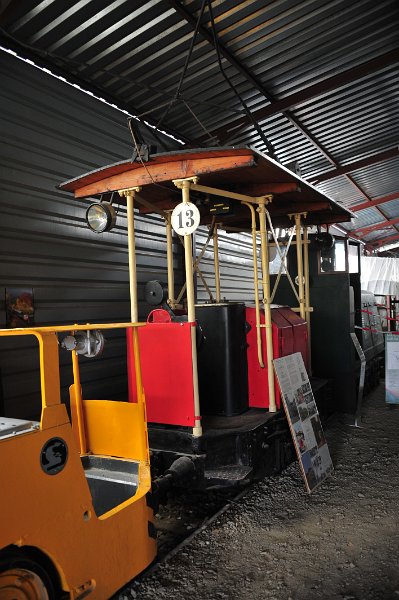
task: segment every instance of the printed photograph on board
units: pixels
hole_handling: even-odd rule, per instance
[[[305,402],[302,404],[298,405],[298,410],[300,417],[302,421],[306,420],[309,416],[309,413]]]
[[[314,430],[310,421],[310,419],[308,419],[302,422],[301,422],[303,433],[304,431],[305,440],[307,447],[307,448],[311,449],[313,448],[317,448],[317,443],[316,438],[314,434]]]
[[[308,394],[309,398],[309,403],[307,399],[306,402],[306,407],[308,411],[309,417],[311,417],[317,414],[317,407],[312,394]]]
[[[305,395],[301,388],[304,386],[302,386],[296,391],[295,395],[295,399],[298,405],[305,403]]]
[[[318,482],[313,468],[312,462],[312,458],[309,451],[302,455],[302,464],[307,484],[310,490],[311,490],[316,486]]]
[[[318,448],[319,448],[325,444],[326,442],[319,417],[315,416],[310,419],[316,440]]]
[[[314,456],[312,458],[312,468],[314,472],[317,483],[319,483],[322,481],[324,474],[321,456],[318,452],[315,452]]]
[[[297,422],[300,419],[298,409],[295,400],[290,398],[287,393],[283,396],[292,422],[293,424]]]
[[[323,471],[326,475],[330,473],[333,469],[333,465],[329,450],[327,444],[324,444],[323,446],[318,449],[318,453],[321,458],[322,469]]]
[[[312,404],[310,403],[314,402],[314,397],[312,392],[310,391],[311,392],[306,392],[304,398],[305,396],[305,401],[307,405]]]
[[[301,420],[299,421],[293,425],[296,437],[296,443],[299,449],[302,454],[306,452],[307,448],[304,431],[303,432]]]

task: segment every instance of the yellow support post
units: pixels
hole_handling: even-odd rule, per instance
[[[137,403],[140,414],[139,418],[143,425],[141,445],[141,455],[145,457],[147,466],[149,466],[150,460],[148,443],[147,420],[145,398],[144,387],[143,389],[141,367],[138,331],[137,327],[132,327],[131,330],[133,338],[134,364],[136,380],[137,399]]]
[[[220,275],[219,255],[218,248],[218,223],[215,223],[214,227],[213,236],[214,260],[215,285],[216,302],[220,304],[221,298]]]
[[[130,300],[131,314],[131,322],[135,324],[138,320],[137,282],[136,254],[135,247],[134,216],[134,198],[135,192],[139,192],[141,188],[137,187],[131,189],[119,190],[119,196],[125,196],[127,205],[128,244],[129,277]]]
[[[304,286],[303,264],[302,245],[301,220],[301,213],[297,213],[295,216],[296,240],[297,261],[298,275],[298,286],[299,300],[300,316],[305,320],[305,309]]]
[[[305,292],[305,316],[307,324],[308,338],[308,349],[309,371],[310,375],[312,371],[311,366],[311,347],[310,312],[311,312],[310,305],[310,295],[309,272],[309,257],[308,246],[309,242],[308,237],[308,227],[304,226],[303,248],[304,266]]]
[[[173,255],[173,239],[172,235],[171,214],[172,211],[167,211],[165,215],[166,232],[167,244],[167,265],[168,287],[168,303],[171,308],[174,309],[176,304],[175,300],[174,283]]]
[[[260,314],[259,291],[258,263],[257,250],[257,239],[256,216],[254,206],[246,202],[241,203],[250,209],[251,215],[252,250],[253,256],[254,289],[255,312],[256,320],[257,349],[258,357],[258,361],[261,368],[264,368],[260,323]]]
[[[200,411],[200,404],[198,378],[197,356],[196,337],[195,297],[194,292],[193,269],[192,242],[191,235],[184,235],[185,262],[186,288],[188,322],[193,324],[191,331],[192,361],[193,377],[194,413],[194,419],[193,436],[198,437],[202,436],[202,431]],[[184,203],[190,203],[190,188],[191,182],[188,178],[184,180],[176,180],[174,184],[182,190],[182,199]]]
[[[77,436],[79,440],[79,446],[80,454],[86,454],[87,450],[86,438],[84,421],[83,408],[82,391],[80,377],[79,361],[78,356],[75,350],[72,350],[72,357],[73,375],[74,383],[74,391],[73,400],[75,407]],[[72,427],[76,424],[72,422]]]
[[[266,210],[265,205],[268,199],[264,198],[259,200],[259,204],[258,208],[260,227],[261,250],[262,266],[262,280],[263,298],[265,318],[265,328],[266,340],[268,377],[269,399],[269,412],[276,412],[275,391],[274,383],[273,356],[272,325],[271,319],[270,298],[269,260],[266,221]]]
[[[188,322],[195,322],[195,296],[194,292],[193,269],[192,242],[191,235],[185,235],[184,238],[185,262],[186,280],[186,294],[187,300]],[[190,202],[190,180],[184,180],[181,183],[182,195],[182,199],[185,204]]]

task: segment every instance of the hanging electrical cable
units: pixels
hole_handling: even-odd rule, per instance
[[[194,47],[196,39],[207,0],[202,0],[201,8],[198,16],[195,29],[192,36],[189,49],[176,91],[175,92],[174,97],[169,103],[164,113],[159,120],[157,124],[157,129],[166,117],[172,107],[176,102],[178,100],[189,63]]]
[[[275,153],[275,149],[272,143],[267,138],[258,122],[254,118],[248,106],[230,79],[225,72],[222,62],[213,13],[212,4],[212,0],[207,0],[208,7],[210,18],[213,39],[220,70],[224,78],[234,93],[241,103],[249,119],[264,143],[269,154],[273,159],[278,160]]]
[[[220,146],[220,144],[216,136],[212,135],[212,134],[205,126],[191,108],[185,100],[184,103],[187,109],[203,130],[212,144],[219,146]]]
[[[267,138],[261,128],[252,115],[246,103],[230,80],[223,68],[213,15],[211,0],[202,0],[201,6],[185,62],[176,91],[172,96],[165,91],[141,82],[134,83],[149,91],[169,97],[170,99],[135,117],[141,119],[145,114],[150,113],[166,105],[166,109],[155,127],[142,121],[144,125],[152,130],[152,134],[156,139],[160,147],[166,148],[162,139],[158,136],[156,131],[167,116],[171,108],[178,102],[184,105],[206,134],[210,143],[221,146],[216,137],[210,133],[189,104],[202,104],[240,114],[245,114],[250,118],[253,125],[265,145],[267,150],[272,157],[276,158],[273,145]],[[181,91],[198,34],[201,28],[201,22],[206,5],[208,5],[209,9],[213,38],[220,70],[224,78],[239,100],[244,110],[238,110],[218,105],[208,101],[202,101],[198,98],[192,99],[182,95]],[[28,50],[42,56],[45,61],[48,57],[72,65],[80,69],[92,67],[91,65],[52,53],[30,45],[18,40],[2,28],[0,28],[2,35]],[[108,69],[96,69],[97,73],[110,75],[128,83],[133,83],[130,79]]]

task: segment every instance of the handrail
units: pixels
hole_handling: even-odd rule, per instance
[[[260,327],[260,314],[259,291],[258,264],[256,242],[257,244],[257,234],[255,210],[251,203],[243,202],[241,203],[249,208],[251,213],[251,229],[252,239],[253,261],[254,285],[255,317],[256,315],[256,333],[257,343],[258,361],[261,368],[264,368],[264,364],[262,350],[262,345]]]
[[[45,326],[22,328],[0,329],[0,336],[25,335],[34,335],[42,333],[81,331],[103,329],[111,329],[146,326],[146,323],[142,322],[125,322],[121,323],[110,323],[92,324],[88,323],[83,325],[82,324],[64,325]]]
[[[144,423],[146,418],[144,390],[142,384],[138,340],[138,327],[144,326],[145,323],[123,322],[125,323],[116,323],[59,325],[39,327],[0,329],[0,337],[9,337],[34,335],[39,341],[41,393],[42,407],[40,428],[44,429],[45,425],[54,422],[49,415],[49,408],[51,414],[56,411],[54,418],[57,419],[56,414],[60,415],[61,407],[65,412],[65,407],[61,406],[59,360],[59,347],[57,333],[66,332],[86,331],[90,330],[131,329],[135,351],[135,365],[137,388],[137,402],[141,417]],[[72,362],[75,393],[76,413],[76,425],[80,450],[82,454],[86,452],[86,445],[84,419],[78,359],[78,355],[72,350]],[[142,441],[142,451],[149,461],[146,426],[144,427],[144,433]]]

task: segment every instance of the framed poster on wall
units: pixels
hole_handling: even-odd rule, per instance
[[[5,289],[6,327],[15,328],[28,327],[34,325],[34,309],[33,288],[15,287]]]
[[[312,390],[301,353],[297,353],[277,359],[273,361],[281,392],[285,411],[307,491],[311,492],[333,471],[333,465],[323,430]]]

